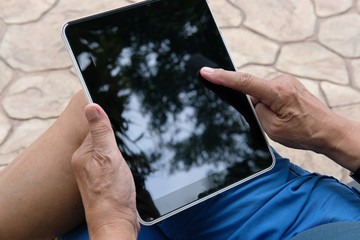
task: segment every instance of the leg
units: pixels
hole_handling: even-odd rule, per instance
[[[83,93],[79,92],[73,98],[65,110],[58,119],[44,134],[19,156],[6,168],[1,172],[0,179],[0,239],[50,239],[61,233],[63,233],[80,224],[84,219],[84,215],[81,200],[74,177],[73,176],[70,162],[73,153],[80,145],[88,132],[86,120],[83,111],[87,101]]]

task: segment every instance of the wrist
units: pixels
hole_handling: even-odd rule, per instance
[[[134,211],[131,209],[121,208],[121,212],[117,209],[116,209],[100,208],[98,207],[94,209],[86,209],[85,214],[90,236],[92,236],[91,239],[136,239],[140,229],[140,225],[137,219],[136,210]]]
[[[321,133],[321,141],[319,141],[320,144],[316,148],[315,152],[321,153],[327,156],[343,167],[353,172],[354,172],[360,168],[360,139],[358,138],[358,134],[360,131],[360,126],[359,122],[352,121],[334,113],[325,119]]]
[[[138,230],[137,229],[133,224],[126,220],[122,219],[117,219],[116,221],[110,222],[108,221],[101,224],[97,224],[95,225],[91,223],[88,223],[88,227],[89,235],[91,240],[97,240],[104,239],[109,240],[116,239],[133,240],[137,239],[138,234]]]

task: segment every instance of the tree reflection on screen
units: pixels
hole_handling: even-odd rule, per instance
[[[230,92],[237,98],[231,100],[230,96],[215,93],[198,77],[198,71],[202,66],[211,64],[233,71],[233,65],[220,38],[209,40],[208,34],[215,29],[205,23],[212,20],[208,13],[195,17],[192,13],[198,9],[188,8],[188,19],[175,13],[159,18],[144,18],[145,13],[131,18],[110,19],[106,26],[93,24],[78,29],[78,35],[70,39],[77,60],[93,100],[101,105],[108,114],[113,126],[119,148],[132,170],[137,186],[145,187],[146,178],[158,171],[164,171],[162,163],[164,159],[171,162],[171,167],[165,170],[171,172],[177,170],[188,171],[193,168],[204,164],[214,166],[208,174],[213,175],[214,187],[218,188],[240,178],[245,177],[268,166],[268,150],[263,148],[264,143],[257,132],[252,132],[252,124],[257,123],[248,104],[234,106],[234,101],[247,102],[246,97],[234,91]],[[227,167],[226,175],[214,174],[219,165]],[[142,114],[135,118],[133,114],[135,108]],[[136,25],[143,27],[137,29]]]

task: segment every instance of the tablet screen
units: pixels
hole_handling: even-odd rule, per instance
[[[119,148],[132,171],[137,189],[137,210],[143,223],[153,223],[160,220],[239,183],[270,168],[273,164],[273,158],[249,101],[245,95],[239,92],[209,83],[198,74],[202,66],[218,67],[230,70],[235,70],[212,15],[205,0],[184,0],[180,1],[159,0],[145,2],[106,13],[68,23],[64,29],[64,34],[81,76],[85,90],[92,101],[101,105],[110,117]]]

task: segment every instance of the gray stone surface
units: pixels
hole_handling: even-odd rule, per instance
[[[29,72],[34,71],[44,71],[48,69],[57,69],[66,68],[71,66],[71,62],[60,35],[60,27],[55,27],[60,19],[55,16],[50,19],[43,19],[40,24],[37,22],[24,25],[18,25],[9,27],[5,34],[1,43],[0,44],[0,56],[6,60],[13,68]],[[42,30],[46,28],[46,32]],[[61,18],[65,21],[64,17]]]
[[[302,78],[298,78],[305,87],[315,96],[320,99],[323,103],[327,103],[325,97],[321,88],[320,87],[320,82],[315,81],[307,79]]]
[[[55,4],[56,0],[8,0],[0,2],[0,18],[4,19],[6,23],[11,24],[27,23],[38,19],[48,10]],[[24,6],[21,8],[19,7],[19,3]]]
[[[13,73],[12,69],[8,67],[5,63],[0,60],[0,94],[4,88],[9,84],[13,77]]]
[[[2,104],[3,108],[11,118],[17,119],[48,118],[57,117],[63,110],[67,104],[69,99],[78,91],[82,88],[81,87],[78,79],[72,75],[69,71],[50,71],[52,72],[40,73],[31,75],[27,75],[14,82],[9,88],[3,99]]]
[[[351,8],[353,4],[353,0],[314,0],[316,14],[320,17],[327,17],[339,14],[345,12]]]
[[[2,37],[5,32],[5,31],[7,27],[4,21],[0,18],[0,43],[2,38]]]
[[[209,3],[215,18],[219,27],[235,27],[240,26],[241,23],[243,19],[243,17],[239,9],[235,8],[229,3],[223,0],[210,0]]]
[[[359,94],[360,84],[359,27],[360,0],[258,0],[254,1],[244,0],[209,0],[214,15],[226,38],[230,51],[240,71],[248,72],[265,79],[270,80],[282,73],[294,74],[314,95],[318,97],[336,112],[359,122],[360,116]],[[66,0],[9,0],[0,2],[0,157],[0,170],[48,127],[66,104],[71,96],[79,87],[72,63],[61,38],[61,28],[65,22],[139,1],[135,0],[105,0],[101,1],[85,0],[72,1]],[[334,176],[344,181],[348,181],[348,171],[341,168],[325,157],[311,152],[289,149],[273,142],[272,144],[279,152],[293,161],[309,170]]]
[[[360,103],[360,93],[359,91],[348,86],[342,86],[340,85],[327,82],[322,82],[321,84],[321,88],[324,92],[328,101],[330,107],[335,107],[344,106],[357,103]]]
[[[360,119],[360,111],[356,110],[359,109],[360,109],[360,104],[354,104],[350,105],[341,107],[336,107],[332,108],[336,113],[340,114],[340,115],[355,121],[359,121]]]
[[[5,115],[0,112],[0,145],[4,142],[10,131],[12,126],[10,120]]]
[[[314,13],[312,4],[310,0],[289,0],[285,1],[263,0],[250,1],[248,0],[230,0],[245,12],[246,17],[244,23],[244,25],[272,39],[275,39],[281,42],[304,40],[314,34],[316,18]]]
[[[232,29],[223,29],[222,32],[227,44],[228,48],[231,53],[236,66],[240,67],[246,64],[255,63],[268,64],[272,64],[275,60],[275,58],[279,48],[278,45],[248,30],[231,28]]]
[[[353,78],[354,86],[360,89],[360,59],[355,59],[357,60],[352,60],[350,64],[352,69]]]
[[[21,151],[17,152],[7,153],[4,154],[0,153],[0,169],[2,165],[3,167],[4,165],[4,167],[8,165],[13,160],[18,156]]]
[[[320,45],[312,42],[307,42],[303,43],[296,43],[283,46],[276,64],[276,68],[282,71],[302,77],[321,80],[326,80],[337,83],[344,84],[349,83],[347,68],[343,59]]]
[[[49,128],[54,121],[54,119],[45,120],[34,119],[27,121],[23,122],[16,126],[12,132],[9,136],[7,141],[0,146],[0,155],[12,154],[16,153],[17,154],[27,147],[39,137],[45,130]],[[6,160],[1,160],[4,162]]]
[[[320,42],[334,51],[343,56],[352,58],[356,57],[360,57],[360,14],[351,13],[351,14],[342,15],[338,16],[328,19],[320,24],[320,28],[318,36]]]

